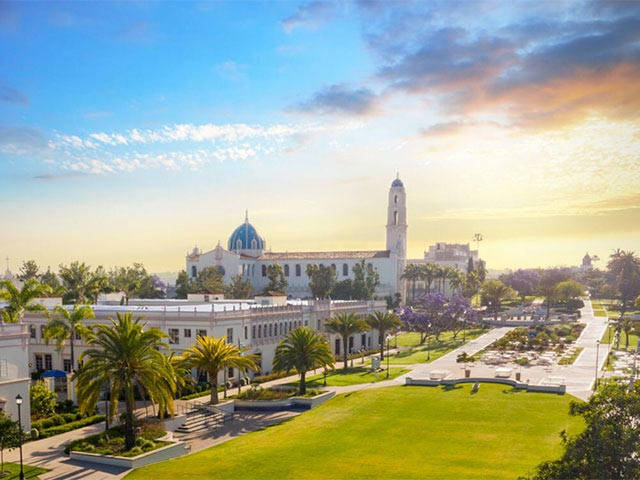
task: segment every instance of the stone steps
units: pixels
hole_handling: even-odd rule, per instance
[[[176,429],[176,433],[184,434],[188,434],[215,427],[223,424],[225,420],[225,415],[220,412],[214,412],[206,410],[196,410],[195,412],[188,414],[184,423]]]

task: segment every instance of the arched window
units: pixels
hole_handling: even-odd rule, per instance
[[[398,198],[398,197],[396,194],[394,197],[394,204],[397,204]]]
[[[398,223],[398,212],[396,211],[394,211],[394,225],[397,225]]]
[[[287,278],[289,275],[289,266],[290,265],[286,264],[284,266],[284,274]]]
[[[336,266],[335,264],[331,264],[331,267],[335,273],[336,270]]]
[[[266,265],[262,265],[262,269],[261,267],[262,272],[262,276],[265,277],[267,276],[267,269]]]
[[[344,263],[342,268],[343,272],[343,276],[348,276],[349,274],[349,268],[347,263]]]
[[[301,275],[301,265],[296,263],[295,270],[296,277],[300,277]]]
[[[255,274],[255,265],[252,265],[251,268],[251,276],[254,276]]]
[[[256,239],[252,239],[251,246],[251,248],[255,250],[256,248],[257,250],[257,241]]]
[[[192,266],[191,271],[192,278],[196,278],[197,276],[197,268],[194,264],[194,266]]]
[[[236,244],[236,248],[237,250],[241,250],[242,248],[242,241],[241,239],[237,239]]]

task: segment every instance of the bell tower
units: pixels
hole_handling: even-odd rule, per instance
[[[403,183],[398,176],[392,183],[389,191],[388,204],[388,216],[386,228],[386,249],[397,255],[399,259],[405,259],[407,248],[407,223],[406,200],[406,192]]]

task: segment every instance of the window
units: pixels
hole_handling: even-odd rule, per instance
[[[228,378],[233,378],[234,376],[234,369],[233,367],[229,367],[228,370]],[[255,243],[255,240],[254,241]]]
[[[348,340],[348,343],[349,353],[351,353],[353,352],[354,344],[354,337],[352,336],[350,336]]]
[[[366,348],[366,334],[362,334],[361,337],[361,346],[362,348]]]
[[[66,359],[63,359],[63,370],[67,373],[71,373],[71,361],[72,360],[64,358]]]
[[[279,326],[279,334],[282,335],[283,335],[284,330],[284,326],[283,323],[280,323]]]
[[[289,331],[293,330],[292,329],[292,323],[293,322],[289,321]]]
[[[231,344],[232,342],[233,344],[233,328],[227,328],[227,343]]]
[[[258,338],[261,338],[262,336],[262,325],[258,325]]]
[[[175,328],[171,328],[168,330],[169,338],[169,344],[178,344],[179,342],[179,329]]]
[[[308,322],[306,319],[304,322],[304,326],[307,327],[308,326]]]
[[[267,275],[267,270],[266,265],[262,265],[261,268],[262,273],[262,277],[266,277]]]
[[[8,363],[7,359],[0,359],[0,378],[7,378],[8,376]]]
[[[241,250],[242,248],[242,241],[241,239],[237,239],[236,244],[236,248],[237,250]]]
[[[289,266],[290,265],[286,264],[284,266],[284,274],[287,278],[289,275]]]
[[[184,329],[183,332],[183,336],[186,338],[191,338],[191,329]]]
[[[44,340],[46,327],[45,325],[40,325],[40,335]]]
[[[321,328],[321,319],[317,319],[317,327],[316,325],[317,330],[320,330]]]
[[[300,264],[296,264],[295,269],[295,273],[296,277],[300,277],[301,275],[301,266]]]
[[[244,339],[247,340],[248,338],[248,327],[246,326],[244,326]]]
[[[335,272],[337,271],[336,264],[331,264],[331,269]]]
[[[258,249],[257,248],[257,241],[256,239],[252,239],[251,244],[251,248],[254,250]]]
[[[198,329],[196,333],[196,335],[200,337],[204,337],[207,336],[207,330],[205,329]]]
[[[191,267],[191,274],[192,278],[196,278],[197,276],[197,268],[195,265]]]
[[[45,362],[45,370],[52,370],[52,355],[50,354],[45,354],[44,358]]]
[[[35,358],[36,368],[37,371],[42,371],[43,369],[43,358],[41,354],[35,354]]]
[[[273,336],[273,324],[269,324],[269,337]]]
[[[335,339],[335,353],[336,355],[340,355],[340,343],[341,343],[340,339]]]
[[[398,212],[396,211],[394,211],[394,220],[393,224],[396,225],[398,224]]]
[[[256,338],[256,325],[252,325],[252,339],[255,338]]]
[[[396,194],[394,197],[394,204],[397,204],[398,198],[398,197]]]
[[[30,331],[30,338],[35,339],[37,338],[37,331],[35,327],[36,326],[30,325],[29,329]]]
[[[344,263],[342,267],[343,272],[343,276],[348,276],[349,274],[349,268],[347,263]]]

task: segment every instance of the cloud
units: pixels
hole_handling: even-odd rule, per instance
[[[298,28],[316,28],[331,19],[334,9],[334,5],[326,1],[317,0],[299,6],[294,13],[281,21],[282,28],[287,34]]]
[[[41,151],[48,148],[47,138],[38,130],[28,127],[6,126],[0,126],[0,151],[4,153],[15,154],[27,154]]]
[[[295,106],[291,110],[307,113],[330,114],[364,115],[369,114],[375,111],[378,105],[378,96],[371,90],[365,87],[355,88],[351,88],[344,85],[331,85],[316,93],[310,99]]]
[[[53,173],[41,174],[33,176],[33,179],[45,181],[51,181],[72,178],[85,177],[89,174],[81,172],[63,172],[61,173]]]
[[[21,104],[25,105],[29,103],[29,99],[21,92],[16,89],[6,85],[0,85],[0,102],[5,102],[10,103]]]

